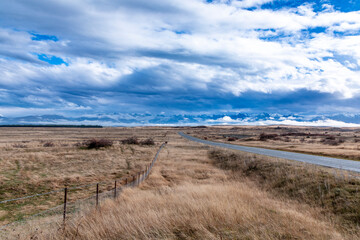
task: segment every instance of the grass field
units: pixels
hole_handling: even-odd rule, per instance
[[[327,156],[355,160],[360,160],[360,128],[342,128],[320,127],[277,126],[213,126],[215,127],[198,128],[194,128],[189,131],[195,136],[209,140],[224,142],[246,146],[261,147],[273,149]]]
[[[252,155],[236,152],[221,151],[185,140],[178,135],[179,128],[157,128],[64,129],[60,132],[56,129],[4,129],[1,133],[1,147],[13,152],[7,158],[1,157],[1,163],[8,167],[1,175],[1,179],[7,184],[17,181],[33,183],[33,187],[54,181],[53,188],[60,187],[65,183],[74,185],[124,176],[141,167],[143,163],[150,162],[162,141],[169,141],[168,145],[162,151],[149,178],[138,188],[124,190],[117,200],[106,200],[97,211],[93,208],[85,209],[69,220],[65,231],[60,227],[39,227],[42,222],[50,221],[57,216],[39,218],[9,232],[5,239],[102,239],[271,239],[360,239],[358,233],[360,229],[354,221],[360,208],[357,198],[359,184],[350,178],[335,177],[328,169],[276,159],[256,157]],[[106,137],[116,141],[112,147],[98,150],[84,150],[72,145],[93,137]],[[141,139],[153,137],[157,146],[124,145],[119,141],[130,136],[137,136]],[[185,128],[180,130],[194,134],[206,134],[211,137],[211,129]],[[22,195],[8,188],[2,196],[6,198]],[[43,147],[47,141],[53,142],[55,147]],[[31,154],[41,156],[38,161],[30,159]],[[28,146],[20,149],[12,146],[20,143]],[[24,193],[31,194],[31,189],[25,184]],[[330,207],[336,194],[336,209]],[[2,220],[11,218],[11,211],[4,210],[8,214]],[[37,204],[25,207],[35,211]],[[25,170],[25,166],[37,165],[38,167]],[[16,172],[17,167],[16,160],[20,161],[20,171]],[[43,162],[44,166],[40,168],[37,162]],[[212,134],[219,134],[216,128]],[[43,178],[53,180],[44,182]],[[42,172],[47,176],[41,177]],[[50,156],[63,156],[58,158]],[[300,181],[306,177],[306,181]]]
[[[166,129],[154,131],[150,128],[145,131],[139,131],[129,128],[101,128],[97,129],[85,128],[0,128],[0,201],[33,194],[40,193],[62,188],[109,180],[129,176],[134,172],[144,167],[146,163],[151,161],[160,144],[165,140]],[[0,205],[0,223],[4,224],[10,221],[21,219],[25,216],[59,204],[63,201],[62,192],[54,195],[36,198]],[[105,149],[84,149],[80,144],[92,138],[104,138],[114,141],[113,146]],[[157,145],[151,146],[121,144],[121,140],[136,135],[140,140],[153,137]],[[90,195],[90,191],[79,191],[71,195],[72,200]]]

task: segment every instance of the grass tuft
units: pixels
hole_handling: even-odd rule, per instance
[[[218,150],[211,150],[208,157],[213,160],[216,165],[221,168],[234,171],[234,172],[252,179],[265,189],[299,201],[307,203],[314,206],[319,206],[332,213],[338,216],[342,219],[342,224],[357,225],[360,221],[360,182],[358,179],[348,178],[342,175],[333,174],[328,171],[316,167],[312,165],[305,165],[254,154],[244,153],[237,153]]]

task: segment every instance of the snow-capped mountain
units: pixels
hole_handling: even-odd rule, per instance
[[[233,125],[271,125],[278,124],[297,125],[320,126],[332,126],[337,127],[354,126],[352,127],[360,126],[360,115],[352,114],[340,114],[323,116],[291,114],[283,115],[282,114],[262,113],[257,114],[253,113],[231,113],[208,114],[178,114],[174,115],[141,113],[125,114],[117,113],[107,114],[85,115],[77,117],[68,117],[60,115],[47,115],[15,117],[0,116],[0,125],[27,125],[31,124],[36,125],[42,124],[81,125],[125,126],[170,125],[179,125],[183,126],[190,125],[220,125],[224,124]]]

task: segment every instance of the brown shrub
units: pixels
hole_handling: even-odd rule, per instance
[[[298,132],[292,132],[290,133],[286,133],[280,135],[282,136],[308,136],[309,134],[310,133]]]
[[[324,139],[331,140],[335,140],[335,136],[331,135],[329,136],[328,136]]]
[[[331,135],[331,136],[326,137],[326,138],[321,140],[322,143],[328,145],[335,146],[340,145],[340,144],[345,142],[344,139],[340,138],[338,138],[338,139]]]
[[[284,140],[284,142],[291,142],[291,139],[288,137],[286,137],[282,140]]]
[[[139,144],[139,141],[137,137],[131,137],[121,140],[122,144],[137,144],[135,145]]]
[[[17,143],[12,146],[15,148],[27,148],[27,145],[22,144],[18,143]]]
[[[155,143],[153,139],[152,138],[148,138],[140,142],[140,145],[155,145]]]
[[[113,142],[111,140],[105,139],[97,139],[93,138],[93,139],[87,141],[82,145],[84,146],[88,149],[98,149],[104,147],[109,147],[113,145]]]
[[[278,140],[278,136],[280,135],[276,134],[271,134],[261,133],[259,137],[259,140],[262,141],[270,140],[270,139],[274,140]]]
[[[72,145],[75,147],[84,147],[84,142],[80,143],[82,142],[77,142]]]
[[[236,141],[238,139],[234,137],[230,137],[229,136],[228,141]]]
[[[43,145],[43,147],[54,147],[55,145],[53,142],[49,141],[47,143],[46,141]]]

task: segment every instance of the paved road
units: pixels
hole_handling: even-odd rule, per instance
[[[268,156],[286,159],[292,160],[314,164],[328,167],[358,172],[360,173],[360,161],[354,161],[336,158],[318,156],[306,154],[297,153],[267,149],[254,147],[250,147],[235,145],[216,142],[208,141],[193,137],[182,132],[178,132],[181,136],[189,140],[204,144],[209,145],[247,152],[265,155]]]

